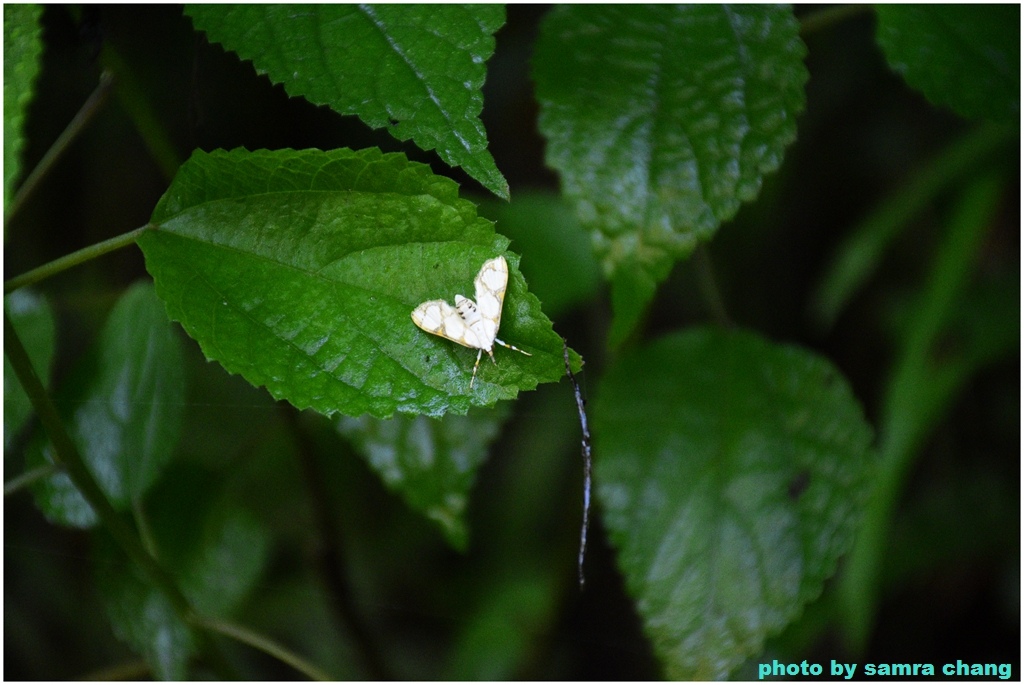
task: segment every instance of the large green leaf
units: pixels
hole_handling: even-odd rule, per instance
[[[468,494],[479,466],[487,457],[489,445],[497,435],[508,414],[508,404],[502,403],[493,408],[471,411],[467,416],[447,415],[438,420],[422,416],[397,416],[390,419],[376,419],[372,417],[340,417],[337,429],[352,441],[362,455],[390,488],[400,493],[410,506],[438,524],[451,544],[461,550],[465,549],[468,538],[467,527],[463,517],[468,503]]]
[[[5,309],[27,352],[34,369],[45,387],[49,384],[51,365],[55,348],[55,322],[52,310],[44,297],[25,290],[19,290],[6,297],[4,303]],[[5,355],[4,362],[4,444],[6,452],[15,436],[23,427],[33,411],[31,403]]]
[[[160,562],[182,589],[199,613],[208,617],[227,617],[254,587],[267,560],[270,538],[251,513],[237,507],[213,489],[209,475],[198,471],[185,470],[171,473],[154,492],[147,504],[148,532]],[[93,559],[98,585],[108,614],[116,634],[143,654],[156,676],[162,679],[183,680],[187,674],[187,665],[195,647],[194,636],[161,592],[124,555],[105,534],[98,534]]]
[[[534,59],[534,72],[541,109],[540,128],[548,140],[547,162],[560,172],[564,191],[595,238],[596,250],[613,285],[613,343],[628,334],[676,259],[687,257],[699,241],[709,240],[721,221],[733,217],[741,203],[757,195],[763,175],[780,166],[784,147],[796,137],[795,115],[803,108],[806,71],[801,61],[805,52],[791,9],[771,6],[575,5],[556,7],[543,24]]]
[[[341,114],[355,114],[374,129],[384,127],[399,140],[411,139],[424,150],[435,149],[448,164],[460,167],[496,195],[508,199],[508,186],[487,149],[486,133],[479,117],[483,102],[481,90],[486,74],[486,63],[495,50],[494,34],[506,21],[502,5],[190,5],[187,9],[197,28],[253,64],[257,71],[282,84],[290,95],[304,97],[315,104],[327,105]]]
[[[179,342],[151,285],[144,283],[131,287],[116,304],[102,330],[96,348],[85,358],[68,391],[63,392],[64,400],[75,407],[70,421],[69,432],[91,472],[115,508],[125,509],[155,482],[172,455],[180,434],[185,390]],[[63,472],[34,485],[37,502],[51,520],[74,526],[90,526],[96,521],[91,509]],[[35,461],[52,460],[49,445],[29,451]]]
[[[197,152],[183,167],[152,215],[157,229],[140,236],[139,243],[168,311],[200,344],[206,356],[297,407],[356,416],[366,413],[385,419],[396,411],[440,416],[447,412],[464,414],[471,404],[488,405],[563,376],[562,343],[517,270],[518,257],[508,254],[510,277],[500,327],[500,337],[533,355],[529,357],[498,347],[495,365],[482,363],[474,388],[469,387],[477,352],[418,329],[411,320],[411,310],[425,300],[473,293],[473,281],[483,262],[505,251],[508,241],[466,201],[459,199],[456,184],[397,154],[343,150]]]
[[[965,117],[983,117],[1005,122],[1017,122],[1020,114],[1020,4],[993,5],[989,4],[891,5],[880,4],[876,8],[878,19],[877,39],[891,67],[935,104],[946,105]]]
[[[577,220],[571,207],[559,196],[549,192],[519,192],[510,203],[494,199],[480,203],[480,213],[495,220],[501,233],[511,239],[513,248],[527,256],[520,265],[523,274],[542,303],[547,314],[554,318],[575,306],[591,301],[597,293],[600,282],[600,269],[589,246],[589,236]]]
[[[867,489],[871,432],[845,381],[831,365],[805,350],[770,344],[752,333],[703,329],[668,336],[619,360],[599,388],[593,412],[596,483],[606,525],[648,633],[673,680],[723,678],[744,659],[760,652],[766,637],[784,627],[820,592],[824,580],[834,571],[838,556],[849,548]]]
[[[26,110],[34,92],[35,80],[40,70],[42,49],[40,17],[42,12],[41,5],[21,4],[5,4],[3,8],[4,26],[4,182],[3,186],[5,209],[11,198],[15,182],[21,173],[21,152],[24,144],[23,123]]]

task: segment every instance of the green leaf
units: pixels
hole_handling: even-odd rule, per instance
[[[435,149],[446,163],[460,167],[496,195],[508,200],[508,186],[487,149],[486,133],[479,117],[483,103],[481,90],[486,74],[486,63],[496,48],[493,34],[506,22],[503,5],[267,5],[189,5],[186,10],[199,30],[253,64],[259,74],[267,74],[272,81],[283,84],[289,95],[303,97],[317,105],[327,105],[341,114],[355,114],[372,128],[385,128],[400,141],[411,139],[423,150]]]
[[[480,206],[480,212],[489,218],[494,219],[502,233],[511,239],[513,245],[524,257],[520,267],[532,290],[542,302],[546,313],[554,318],[574,307],[590,301],[597,293],[600,281],[600,269],[589,247],[589,236],[575,217],[570,206],[558,196],[550,193],[525,191],[518,193],[512,202],[504,202],[496,200],[484,201]]]
[[[256,584],[266,563],[270,547],[270,536],[251,512],[242,507],[227,494],[214,489],[217,482],[206,470],[191,467],[174,470],[147,499],[146,509],[161,560],[177,580],[197,611],[207,616],[223,617],[234,611]]]
[[[24,145],[23,124],[28,105],[34,94],[35,81],[41,67],[42,42],[41,38],[42,30],[40,20],[42,9],[41,5],[23,4],[10,4],[3,7],[4,23],[4,194],[5,209],[13,195],[14,188],[21,172],[21,153]]]
[[[95,581],[115,635],[141,653],[150,667],[155,678],[160,680],[181,681],[186,680],[188,663],[195,646],[195,638],[188,626],[178,617],[169,601],[121,551],[107,533],[100,528],[96,534],[93,556]]]
[[[180,433],[185,390],[179,344],[151,284],[143,283],[132,287],[119,299],[102,330],[95,349],[84,360],[74,384],[75,397],[65,397],[76,406],[69,423],[69,432],[95,478],[115,508],[125,510],[132,501],[142,496],[157,479],[172,455]],[[58,474],[35,485],[37,503],[50,520],[74,526],[90,526],[96,521],[89,507],[65,474]],[[49,445],[33,451],[35,461],[53,461]]]
[[[924,93],[931,102],[949,107],[959,114],[969,118],[986,118],[1011,124],[1020,120],[1020,5],[959,5],[877,5],[876,10],[878,17],[877,39],[891,67],[903,76],[910,85]]]
[[[207,357],[301,409],[385,418],[397,411],[439,417],[447,412],[465,414],[471,404],[488,405],[563,376],[562,343],[517,269],[518,257],[507,253],[510,276],[499,333],[503,339],[534,355],[529,357],[501,348],[495,352],[496,365],[482,363],[474,388],[469,389],[476,351],[422,331],[411,320],[412,309],[426,300],[473,292],[473,280],[484,261],[504,252],[509,242],[487,220],[477,217],[474,204],[458,198],[456,184],[397,154],[343,150],[198,152],[184,165],[151,218],[158,227],[138,239],[167,311],[201,346]]]
[[[845,381],[828,362],[802,349],[773,345],[752,333],[702,329],[668,336],[619,360],[600,386],[593,411],[595,478],[606,524],[629,589],[670,678],[703,680],[726,677],[733,668],[762,649],[765,638],[783,628],[817,595],[851,541],[867,488],[871,431]]]
[[[612,280],[615,317],[611,337],[615,344],[629,333],[675,260],[687,257],[699,242],[709,240],[719,225],[759,192],[762,176],[780,166],[784,147],[796,137],[795,117],[804,105],[803,86],[807,78],[797,23],[790,8],[769,6],[572,5],[556,7],[544,21],[534,57],[534,73],[541,110],[539,127],[548,140],[547,162],[561,174],[564,193],[574,202],[581,221],[591,232],[606,275]]]
[[[190,469],[172,472],[161,483],[147,503],[150,536],[160,562],[184,591],[198,612],[208,617],[225,617],[235,610],[257,582],[267,561],[270,538],[251,513],[234,505],[215,489],[209,473]],[[191,630],[180,619],[162,594],[123,554],[105,534],[100,534],[93,554],[98,586],[115,633],[143,654],[156,675],[163,679],[183,680],[195,643]]]
[[[26,350],[37,374],[45,387],[50,384],[51,366],[55,348],[55,322],[52,310],[45,298],[26,290],[17,290],[4,299],[5,309]],[[33,412],[31,403],[5,355],[4,362],[4,443],[5,451],[10,448],[14,438],[22,429]]]
[[[489,591],[480,598],[480,604],[468,619],[459,623],[459,631],[442,679],[454,681],[507,681],[520,679],[525,662],[535,655],[536,645],[544,640],[554,607],[558,604],[556,593],[560,587],[548,576],[532,569],[520,574],[501,577],[489,583]]]
[[[472,411],[467,416],[449,415],[437,420],[422,416],[409,417],[403,416],[387,419],[340,417],[338,431],[351,440],[363,456],[389,487],[400,494],[413,509],[422,513],[440,526],[450,544],[460,550],[466,549],[468,531],[463,517],[468,503],[468,495],[478,468],[487,457],[489,445],[497,435],[509,412],[507,404],[499,404],[494,409]]]

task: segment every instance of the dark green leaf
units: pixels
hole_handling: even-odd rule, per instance
[[[451,166],[459,166],[497,196],[508,199],[508,186],[487,149],[486,133],[479,117],[483,102],[481,90],[486,74],[486,63],[496,47],[493,35],[505,22],[504,6],[497,5],[190,5],[187,9],[197,28],[253,64],[257,71],[282,84],[290,95],[304,97],[317,105],[327,105],[341,114],[355,114],[373,128],[386,127],[399,141],[411,139],[424,150],[434,149]]]
[[[90,528],[96,524],[98,519],[94,511],[77,489],[65,471],[59,469],[54,475],[31,484],[36,504],[49,521],[63,525],[76,528]],[[52,445],[41,433],[33,437],[26,450],[26,467],[33,468],[56,463]]]
[[[51,367],[55,346],[55,323],[53,313],[45,298],[25,290],[18,290],[5,298],[5,309],[27,352],[34,368],[44,386],[49,386]],[[4,364],[4,441],[5,451],[9,448],[14,437],[21,430],[33,411],[31,404],[5,355]]]
[[[527,191],[518,193],[512,202],[486,201],[479,206],[481,213],[496,221],[499,230],[513,241],[511,246],[524,256],[520,268],[549,316],[556,317],[575,306],[591,300],[599,289],[600,269],[589,247],[589,236],[575,217],[570,206],[555,194]]]
[[[939,5],[880,5],[876,6],[878,17],[877,38],[891,67],[935,104],[947,106],[965,117],[982,117],[1004,122],[1018,122],[1020,113],[1020,4],[994,5],[985,4]]]
[[[250,513],[236,506],[215,491],[208,473],[187,470],[171,473],[154,492],[146,507],[151,538],[156,547],[156,556],[183,590],[198,611],[205,616],[224,617],[236,609],[258,580],[267,559],[270,538]],[[105,535],[99,535],[94,557],[98,584],[115,632],[144,655],[158,678],[182,680],[195,645],[190,630],[175,613],[159,589],[141,574]]]
[[[482,364],[473,390],[469,388],[476,351],[422,331],[411,321],[411,312],[422,301],[473,292],[473,280],[484,261],[504,252],[509,242],[487,220],[477,217],[474,205],[458,198],[457,185],[398,154],[343,150],[197,152],[182,168],[151,219],[159,228],[140,236],[139,243],[168,312],[201,346],[207,357],[299,408],[312,408],[324,414],[390,416],[396,411],[440,416],[447,412],[464,414],[471,404],[488,405],[563,376],[562,343],[517,270],[518,257],[508,254],[510,275],[500,330],[501,338],[534,355],[529,357],[501,348],[495,353],[496,365]]]
[[[410,506],[433,520],[440,526],[449,542],[458,549],[465,550],[468,535],[464,515],[477,469],[487,456],[489,445],[497,435],[508,414],[508,405],[503,403],[492,409],[471,411],[467,416],[447,415],[438,420],[423,416],[377,419],[367,416],[357,418],[343,417],[338,422],[338,430],[353,442],[359,451],[390,488],[400,493]]]
[[[21,172],[21,152],[24,144],[23,121],[29,103],[34,93],[35,80],[40,70],[42,49],[40,17],[42,12],[41,5],[25,4],[12,4],[4,6],[4,195],[5,207],[13,196],[14,186]]]
[[[543,640],[543,631],[549,627],[557,586],[550,577],[535,572],[493,580],[489,586],[489,591],[481,599],[481,604],[466,623],[460,626],[461,630],[450,657],[444,679],[454,681],[510,681],[518,678],[524,662],[532,654],[538,640]]]
[[[607,528],[618,551],[619,563],[651,638],[672,679],[721,679],[746,658],[759,652],[766,638],[795,618],[833,572],[839,555],[849,548],[867,487],[871,431],[843,378],[828,363],[804,350],[770,344],[753,334],[705,329],[669,336],[618,361],[601,384],[593,411],[596,482]]]
[[[199,469],[179,469],[157,488],[147,502],[147,511],[161,560],[178,581],[182,589],[201,614],[218,617],[229,615],[253,588],[263,570],[269,550],[270,537],[253,515],[226,495],[216,491],[211,474]]]
[[[791,9],[771,6],[571,5],[555,8],[543,25],[534,60],[534,72],[541,109],[540,126],[548,141],[547,162],[561,173],[564,192],[575,204],[579,218],[595,237],[596,250],[613,285],[616,322],[610,337],[619,342],[635,325],[659,283],[676,260],[687,256],[699,241],[709,240],[719,225],[759,192],[762,176],[780,166],[784,147],[796,137],[795,117],[803,106],[807,73],[801,61],[805,51]]]
[[[152,670],[155,678],[162,680],[181,681],[186,679],[188,662],[195,646],[195,639],[187,625],[178,617],[169,601],[120,550],[106,532],[101,530],[97,531],[93,555],[94,573],[98,589],[115,635],[141,653]]]
[[[84,361],[77,378],[74,415],[70,418],[69,432],[95,478],[115,508],[125,509],[154,483],[173,453],[180,433],[185,391],[179,343],[150,284],[135,285],[121,297],[105,324],[95,349]],[[92,525],[94,518],[83,513],[91,510],[65,475],[59,474],[35,485],[37,503],[51,520],[75,526]],[[52,461],[49,445],[33,452],[38,460]]]

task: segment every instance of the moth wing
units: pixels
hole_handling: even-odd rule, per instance
[[[506,261],[502,255],[484,262],[474,282],[476,299],[476,307],[482,319],[480,327],[480,335],[488,344],[486,349],[492,346],[498,332],[507,285],[508,277],[508,269]]]
[[[447,339],[467,347],[478,349],[483,349],[478,334],[468,326],[466,321],[461,315],[457,309],[444,300],[431,300],[418,305],[411,313],[412,319],[417,326],[427,332]]]

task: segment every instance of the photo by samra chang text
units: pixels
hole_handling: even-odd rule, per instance
[[[835,660],[824,666],[820,663],[804,661],[797,663],[788,663],[775,660],[758,664],[758,679],[803,677],[841,678],[849,680],[860,680],[874,678],[933,677],[937,679],[959,679],[969,677],[989,677],[1007,680],[1013,676],[1013,665],[1009,663],[970,663],[958,659],[954,662],[937,664],[925,663],[846,663]]]

